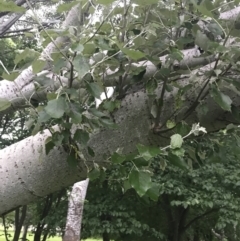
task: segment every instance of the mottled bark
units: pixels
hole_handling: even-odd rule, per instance
[[[67,218],[65,232],[63,239],[63,241],[79,241],[81,237],[81,226],[83,210],[85,198],[88,186],[89,180],[90,179],[86,179],[86,180],[79,182],[75,183],[73,186],[69,199],[68,213]]]

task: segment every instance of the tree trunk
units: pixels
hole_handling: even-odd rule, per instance
[[[179,224],[178,234],[179,238],[178,236],[178,241],[182,241],[185,231],[186,231],[185,228],[187,216],[189,212],[189,207],[185,208],[180,206],[178,209],[179,217],[179,221],[180,219]]]
[[[43,237],[41,241],[46,241],[49,233],[49,230],[46,230],[46,233],[45,231]]]
[[[29,225],[27,224],[23,226],[23,232],[22,237],[22,241],[27,241],[27,236]]]
[[[110,241],[110,238],[108,233],[104,232],[102,235],[103,241]]]
[[[173,227],[173,236],[172,241],[179,241],[178,228],[178,223],[179,222],[175,221]]]
[[[81,236],[81,226],[82,218],[84,203],[88,186],[89,180],[90,179],[85,180],[74,184],[69,199],[68,213],[67,218],[65,231],[63,239],[63,241],[79,241]]]
[[[43,209],[41,215],[40,219],[35,232],[34,235],[34,241],[41,241],[41,238],[42,234],[45,224],[44,219],[48,214],[52,206],[53,200],[53,195],[52,194],[48,195],[45,199],[45,204]]]
[[[15,211],[15,230],[14,234],[13,241],[18,241],[21,233],[21,229],[22,229],[25,218],[26,218],[27,207],[26,205],[21,208],[17,208]]]
[[[194,236],[193,241],[200,241],[199,232],[196,228],[194,231]]]
[[[34,233],[34,239],[32,240],[37,241],[41,241],[42,229],[41,225],[38,225],[35,232]]]
[[[7,229],[8,231],[8,227],[6,225],[5,215],[2,216],[2,221],[4,229],[4,233],[5,239],[7,241],[9,241],[9,235]]]

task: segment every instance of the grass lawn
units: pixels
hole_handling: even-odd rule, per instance
[[[57,236],[52,238],[46,239],[49,241],[62,241],[61,237],[57,237]],[[0,232],[0,241],[6,241],[4,233],[1,229]],[[33,241],[33,234],[29,233],[27,237],[30,241]],[[14,233],[13,231],[9,231],[8,233],[12,236],[8,239],[11,240],[12,240]],[[20,237],[21,239],[21,236]]]
[[[46,240],[50,241],[62,241],[61,237],[55,236],[57,237],[53,237]],[[0,241],[6,241],[3,230],[0,230]],[[27,239],[28,237],[29,241],[33,241],[33,234],[29,233]],[[9,234],[11,234],[11,238],[10,236],[9,240],[12,240],[14,232],[13,234],[13,231],[9,231]],[[85,241],[98,241],[100,240],[94,239],[88,239]],[[20,237],[21,239],[21,236]]]

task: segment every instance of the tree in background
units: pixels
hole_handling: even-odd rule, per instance
[[[102,177],[93,182],[88,191],[88,201],[85,205],[83,228],[83,232],[86,237],[95,236],[102,236],[104,240],[169,240],[173,241],[188,240],[215,240],[214,232],[222,234],[229,240],[238,240],[239,220],[240,215],[239,208],[240,197],[238,192],[239,178],[239,150],[234,147],[233,142],[239,142],[238,134],[232,136],[232,133],[223,137],[217,135],[213,135],[208,138],[201,138],[196,142],[188,141],[184,147],[188,161],[192,167],[190,170],[179,164],[175,165],[165,158],[160,159],[156,158],[151,162],[151,168],[153,170],[152,180],[154,184],[154,188],[149,189],[141,198],[130,188],[133,187],[139,191],[136,186],[140,184],[130,177],[130,184],[128,181],[128,175],[133,167],[132,163],[127,162],[113,167],[112,171],[107,173],[107,179],[101,184],[98,184]],[[134,163],[140,169],[148,163],[143,161]],[[141,186],[148,185],[146,178],[145,183]]]

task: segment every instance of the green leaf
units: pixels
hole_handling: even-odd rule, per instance
[[[82,121],[82,114],[74,110],[72,110],[71,112],[70,110],[69,116],[71,119],[72,123],[76,124],[80,124]]]
[[[71,136],[71,132],[69,131],[70,127],[66,128],[66,129],[61,131],[61,133],[64,137],[64,141],[65,143],[69,143],[69,139]],[[64,124],[66,123],[61,123]]]
[[[132,153],[130,153],[126,155],[125,154],[126,160],[127,161],[131,161],[138,156],[138,153],[136,152]]]
[[[132,1],[140,6],[143,6],[155,4],[159,2],[159,0],[134,0]]]
[[[60,4],[57,9],[58,14],[59,13],[66,12],[72,9],[72,7],[76,5],[77,3],[78,5],[78,1],[72,1],[74,2]]]
[[[125,192],[131,188],[131,186],[129,182],[129,180],[124,180],[123,184],[124,192]]]
[[[118,127],[119,126],[110,119],[106,118],[102,118],[98,120],[100,121],[100,123],[105,127],[114,129]]]
[[[213,207],[213,202],[212,201],[208,201],[207,203],[210,208],[212,209]]]
[[[79,55],[81,54],[77,55],[73,61],[74,68],[77,72],[78,70],[78,76],[80,79],[84,76],[89,72],[90,68],[89,60],[81,55]]]
[[[38,58],[40,54],[38,54],[40,53],[36,51],[28,48],[24,48],[26,49],[17,55],[16,56],[14,61],[14,65],[15,64],[17,65],[20,61],[28,59],[34,59]]]
[[[212,10],[210,9],[206,9],[209,8],[212,4],[210,5],[208,0],[202,1],[203,2],[199,5],[198,5],[196,0],[191,0],[191,1],[199,11],[200,12],[204,15],[209,17],[214,18],[213,14],[208,10]],[[208,2],[206,5],[205,2]]]
[[[222,109],[227,111],[231,111],[231,107],[232,101],[229,96],[226,95],[221,92],[213,85],[212,84],[210,91],[211,96],[214,100]]]
[[[105,101],[104,101],[103,105],[104,109],[109,110],[107,111],[111,112],[116,109],[120,107],[120,102],[117,100],[113,101],[109,101],[107,100]]]
[[[4,98],[0,98],[0,111],[2,111],[10,107],[11,106],[11,102],[8,100]]]
[[[86,83],[86,87],[89,93],[95,97],[99,99],[100,99],[100,96],[104,91],[103,87],[96,83]]]
[[[129,178],[130,185],[136,190],[136,192],[140,195],[138,196],[143,196],[151,186],[151,178],[150,173],[144,171],[140,171],[134,170],[130,173]]]
[[[106,115],[106,114],[100,111],[95,108],[90,108],[88,111],[92,114],[97,117],[105,117]]]
[[[48,77],[44,74],[45,75],[42,75],[34,77],[34,82],[35,88],[36,90],[41,87],[47,87],[53,85],[54,85],[54,80]],[[47,95],[49,94],[48,92]]]
[[[33,74],[34,72],[35,74],[40,72],[44,69],[46,65],[46,61],[40,60],[38,59],[34,61],[32,65],[33,70]]]
[[[100,30],[101,31],[106,33],[110,33],[112,28],[112,25],[109,23],[106,22],[102,24]]]
[[[57,58],[59,59],[54,60],[53,70],[54,72],[58,72],[61,71],[65,66],[66,68],[66,59],[62,58]]]
[[[169,120],[168,120],[166,124],[167,128],[170,129],[176,126],[176,125],[175,121]]]
[[[53,100],[52,100],[48,102],[46,107],[45,108],[46,111],[48,115],[52,117],[53,118],[61,118],[64,114],[67,109],[67,105],[65,99],[61,97],[60,98]]]
[[[96,156],[95,155],[95,154],[92,148],[88,146],[87,148],[88,152],[88,154],[92,157]]]
[[[83,45],[79,43],[75,43],[74,46],[72,46],[73,51],[78,53],[82,53],[83,49],[84,51],[84,46]]]
[[[165,160],[161,158],[159,162],[160,169],[164,171],[167,166],[167,164]]]
[[[100,36],[95,40],[95,44],[102,50],[112,50],[111,46],[110,45],[109,40],[103,37],[100,37]]]
[[[107,5],[112,3],[116,0],[97,0],[96,2],[99,4]]]
[[[164,77],[169,77],[171,73],[171,69],[170,68],[166,68],[162,67],[159,71],[159,75],[160,74]],[[169,85],[168,87],[172,92],[173,88],[172,85]],[[167,89],[167,86],[166,87]]]
[[[234,37],[240,37],[240,30],[238,29],[232,29],[231,32],[231,36]]]
[[[168,161],[173,165],[180,168],[181,169],[185,170],[189,167],[188,166],[184,161],[183,159],[175,155],[170,152],[169,151],[168,157]]]
[[[97,168],[95,168],[91,170],[88,174],[89,179],[92,181],[96,179],[100,176],[100,170]]]
[[[46,155],[50,154],[49,153],[54,147],[55,146],[53,142],[52,143],[52,139],[53,138],[49,137],[45,140],[45,145]]]
[[[172,153],[177,156],[182,157],[184,157],[185,151],[185,149],[181,148],[175,148],[177,149],[172,149]]]
[[[181,136],[185,136],[186,135],[191,131],[191,127],[184,122],[181,122],[177,124],[175,129],[177,133],[181,135]]]
[[[151,108],[151,114],[155,119],[157,117],[158,109],[158,105],[154,103]]]
[[[40,130],[41,126],[39,122],[37,122],[36,125],[35,125],[33,130],[32,131],[31,135],[33,135],[33,136],[37,134]]]
[[[89,141],[89,133],[83,130],[79,129],[75,132],[74,136],[74,140],[78,142],[80,144],[84,146],[86,146],[88,141]]]
[[[212,23],[207,24],[207,27],[211,33],[212,33],[215,38],[218,36],[220,36],[224,34],[222,29],[216,22],[212,22]]]
[[[100,172],[99,181],[102,182],[106,180],[106,172],[104,168],[100,169]]]
[[[75,151],[72,149],[70,153],[67,158],[67,162],[71,168],[76,168],[78,164],[78,162]]]
[[[235,107],[237,106],[232,105],[232,109],[231,110],[234,118],[238,121],[240,121],[240,113],[239,108]]]
[[[56,146],[60,146],[61,145],[64,138],[64,136],[59,132],[54,132],[52,135],[52,141]]]
[[[172,149],[180,148],[182,146],[183,140],[182,136],[178,134],[175,134],[171,136],[171,140],[170,144]]]
[[[147,83],[146,86],[146,88],[147,92],[153,94],[151,93],[155,93],[154,92],[158,86],[157,80],[154,78],[150,78]]]
[[[237,82],[237,80],[224,77],[222,79],[229,83],[229,84],[233,84],[239,91],[240,89],[240,84],[238,80]]]
[[[201,102],[196,109],[196,111],[199,117],[204,116],[208,113],[209,109],[208,110],[208,105],[206,103],[202,102]]]
[[[111,157],[111,161],[114,163],[118,164],[124,162],[126,158],[125,156],[121,155],[116,152],[114,152],[114,153]]]
[[[135,157],[132,161],[137,167],[142,167],[150,165],[149,164],[149,162],[142,157],[140,156]]]
[[[93,43],[86,43],[84,46],[83,54],[86,55],[90,55],[94,54],[96,47]]]
[[[134,60],[137,60],[146,56],[145,55],[143,52],[137,50],[133,50],[125,48],[120,49],[129,57]]]
[[[147,161],[161,153],[161,152],[160,148],[151,146],[145,146],[141,144],[138,144],[137,147],[139,154]]]
[[[159,196],[160,194],[159,189],[159,185],[155,183],[152,183],[152,187],[151,188],[147,190],[146,195],[150,197],[150,199],[152,199],[154,201],[158,201]]]
[[[18,6],[13,2],[9,1],[0,0],[0,12],[16,12],[23,13],[27,10],[24,7]]]
[[[48,93],[47,94],[47,99],[48,101],[56,99],[58,95],[56,94],[58,93],[52,92]]]
[[[30,130],[33,125],[35,121],[35,119],[31,118],[32,119],[28,119],[25,123],[26,128],[29,130]]]
[[[168,84],[166,84],[166,91],[169,92],[173,91],[173,86]]]
[[[19,72],[13,72],[9,74],[8,74],[4,72],[2,75],[3,79],[11,81],[15,80],[19,75]]]
[[[207,51],[208,50],[210,41],[206,35],[206,34],[203,33],[199,30],[197,30],[195,38],[195,44],[199,46],[199,47],[205,51]]]

